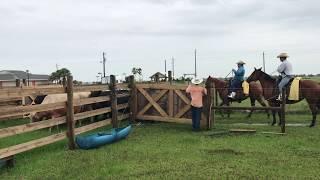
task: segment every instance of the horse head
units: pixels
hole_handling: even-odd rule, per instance
[[[264,72],[263,73],[262,68],[256,69],[258,68],[254,68],[254,72],[247,78],[247,82],[249,82],[249,83],[253,81],[258,81],[263,74]]]
[[[206,87],[208,88],[212,88],[213,86],[213,78],[210,76],[209,76],[206,81],[205,84]]]

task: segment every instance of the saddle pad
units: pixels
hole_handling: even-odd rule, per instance
[[[249,83],[247,81],[243,81],[242,85],[243,91],[243,92],[245,95],[249,95]]]
[[[288,98],[288,100],[299,100],[299,84],[301,77],[296,77],[292,82],[292,83],[290,87],[290,92]]]

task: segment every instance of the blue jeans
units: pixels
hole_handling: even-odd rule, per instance
[[[291,76],[287,76],[283,78],[282,79],[280,82],[278,86],[279,88],[279,94],[282,94],[282,91],[284,87],[288,84],[292,77]]]
[[[235,92],[239,89],[241,88],[241,81],[237,80],[232,80],[231,85],[229,89],[229,93],[234,92]]]
[[[202,107],[198,108],[200,107],[196,107],[192,106],[191,109],[192,107],[192,126],[193,130],[199,130],[200,128],[200,123],[201,117]]]

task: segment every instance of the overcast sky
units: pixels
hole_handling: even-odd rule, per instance
[[[141,67],[145,78],[157,71],[164,71],[164,59],[168,60],[168,69],[171,69],[171,57],[175,57],[175,64],[176,76],[193,72],[194,48],[198,50],[198,68],[199,76],[204,77],[209,75],[224,76],[228,74],[238,60],[243,60],[247,62],[247,77],[252,71],[254,67],[262,67],[262,51],[266,52],[267,72],[272,72],[280,62],[276,57],[280,52],[288,52],[290,56],[289,60],[293,63],[295,73],[320,73],[320,1],[315,0],[192,0],[26,0],[0,0],[0,70],[7,69],[29,70],[33,73],[41,73],[48,74],[55,70],[56,66],[69,68],[76,79],[86,81],[95,80],[97,73],[102,71],[101,59],[103,50],[107,53],[107,73],[115,74],[130,73],[132,67]]]

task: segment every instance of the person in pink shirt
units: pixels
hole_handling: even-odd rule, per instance
[[[198,85],[201,84],[203,80],[201,79],[193,79],[192,81],[192,85],[189,85],[186,90],[186,93],[190,93],[191,97],[192,116],[192,127],[194,131],[198,131],[200,128],[200,122],[203,104],[202,99],[204,95],[207,95],[207,92],[206,88]]]

